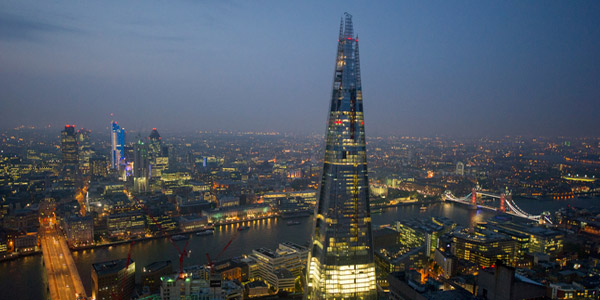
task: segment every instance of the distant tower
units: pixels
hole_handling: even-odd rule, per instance
[[[460,176],[463,176],[464,174],[464,163],[460,162],[459,161],[456,165],[456,174]]]
[[[148,138],[149,138],[149,148],[150,156],[153,157],[159,156],[161,154],[162,148],[161,150],[162,145],[162,141],[160,135],[157,130],[157,128],[153,128]]]
[[[111,165],[113,169],[118,169],[121,161],[125,159],[125,129],[119,126],[116,121],[112,121],[111,124]]]
[[[61,133],[61,141],[62,163],[62,174],[66,182],[74,185],[76,179],[78,168],[79,159],[78,156],[78,146],[76,134],[74,125],[66,125],[64,130]]]
[[[358,39],[353,34],[352,15],[345,13],[340,29],[332,95],[327,131],[324,164],[310,252],[308,259],[306,295],[308,299],[376,299],[377,295],[371,231],[371,223],[369,201],[369,185],[367,167],[362,95],[359,61]]]
[[[134,186],[134,190],[138,193],[143,193],[148,191],[149,182],[150,178],[150,165],[148,149],[148,145],[140,140],[134,146],[134,161],[133,166]]]
[[[163,145],[162,140],[156,128],[153,129],[148,138],[149,140],[149,153],[151,169],[151,177],[155,178],[159,178],[162,176],[162,172],[168,168],[169,163],[168,152],[167,147]]]
[[[86,129],[82,128],[77,131],[77,137],[79,156],[79,168],[82,174],[89,174],[91,171],[90,160],[93,153],[90,143],[91,130]]]

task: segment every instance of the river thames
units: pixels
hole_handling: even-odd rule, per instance
[[[249,230],[240,232],[236,230],[239,225],[230,225],[217,228],[213,236],[190,236],[188,248],[191,252],[190,257],[184,260],[184,266],[207,263],[206,252],[215,257],[231,239],[236,238],[221,257],[222,259],[251,253],[252,249],[263,247],[275,249],[280,242],[289,241],[301,244],[308,244],[312,227],[312,217],[299,218],[300,225],[288,226],[283,219],[267,219],[248,223]],[[36,255],[0,264],[0,299],[47,299],[46,278],[42,256]],[[471,210],[459,205],[448,203],[429,204],[427,211],[421,212],[419,205],[404,206],[386,209],[382,212],[372,214],[372,224],[374,229],[386,224],[391,224],[398,220],[415,217],[428,218],[435,216],[444,216],[465,227],[470,227],[474,224],[489,219],[495,213],[484,210]],[[136,242],[132,249],[132,257],[136,266],[136,281],[139,282],[139,274],[144,266],[158,260],[172,260],[174,269],[178,268],[178,254],[167,238]],[[73,256],[88,295],[91,295],[91,263],[128,257],[129,243],[117,246],[74,252]],[[514,201],[524,210],[535,215],[545,210],[553,212],[568,205],[591,208],[600,206],[600,198],[592,199],[576,199],[560,201],[522,199]],[[182,248],[186,241],[179,241],[178,243]]]

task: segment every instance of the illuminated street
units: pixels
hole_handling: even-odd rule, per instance
[[[85,292],[70,251],[63,236],[58,233],[54,228],[45,225],[41,238],[41,243],[43,252],[44,262],[46,269],[50,294],[51,299],[77,299],[79,295],[85,297]]]

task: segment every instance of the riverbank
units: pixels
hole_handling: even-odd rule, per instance
[[[6,255],[1,257],[0,258],[0,263],[2,262],[6,262],[15,260],[31,256],[41,255],[43,251],[39,250],[38,251],[34,251],[22,253],[13,253],[7,256]]]
[[[443,201],[438,199],[433,199],[425,201],[420,201],[402,202],[395,204],[384,205],[375,207],[371,207],[371,212],[373,213],[377,213],[389,208],[405,207],[410,206],[417,206],[430,205],[439,203],[443,203]]]
[[[200,229],[191,231],[174,231],[159,235],[125,240],[92,245],[80,247],[69,247],[73,251],[83,251],[87,250],[104,248],[126,244],[130,243],[134,243],[153,240],[164,238],[169,238],[175,235],[191,235],[206,229],[213,228],[217,228],[234,224],[241,224],[246,222],[250,222],[273,218],[277,218],[279,216],[275,215],[273,216],[269,216],[243,220],[238,220],[226,222],[220,222],[214,223]]]

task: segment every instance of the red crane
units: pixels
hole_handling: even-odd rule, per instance
[[[186,250],[189,242],[189,239],[182,250],[170,237],[169,240],[176,250],[179,256],[179,274],[178,278],[183,278],[183,261],[184,257],[190,253]],[[132,196],[135,203],[142,208],[163,235],[167,235],[167,234],[162,227],[149,211],[147,207],[142,203],[134,196]],[[129,246],[128,253],[125,270],[130,266],[131,260],[132,247],[136,241],[132,241]],[[124,277],[121,283],[120,290],[123,290],[125,282],[126,277]],[[117,300],[117,295],[113,291],[112,298]]]
[[[183,249],[181,249],[173,239],[169,238],[170,243],[174,246],[179,256],[179,278],[183,278],[183,258],[189,254],[189,253],[186,249],[188,245],[189,241],[189,239],[185,244]],[[142,203],[134,196],[132,196],[133,200],[135,201],[138,206],[140,206],[151,219],[152,221],[163,235],[167,235],[167,234],[162,227],[149,211],[147,207]]]
[[[239,228],[238,228],[233,236],[225,246],[217,255],[215,258],[215,261],[217,261],[226,250],[238,236],[240,231]],[[208,266],[210,267],[211,273],[212,275],[214,272],[214,262],[211,258],[209,253],[207,251],[206,255],[208,262]]]

